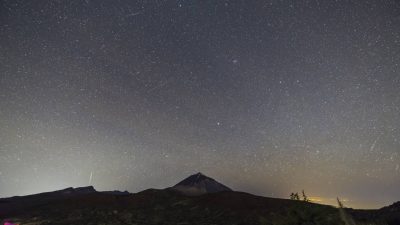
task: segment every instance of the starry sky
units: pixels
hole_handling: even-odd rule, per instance
[[[0,197],[23,195],[71,187],[93,185],[98,190],[127,190],[131,192],[171,186],[187,176],[199,171],[218,180],[233,189],[266,196],[288,198],[290,193],[304,190],[316,202],[332,204],[338,195],[349,207],[376,208],[400,200],[400,20],[400,1],[396,0],[180,0],[111,0],[107,1],[85,0],[0,0]]]

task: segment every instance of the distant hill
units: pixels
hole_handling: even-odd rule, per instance
[[[361,222],[368,223],[372,222],[373,221],[377,224],[399,225],[400,225],[400,202],[397,202],[389,206],[384,207],[380,209],[374,210],[347,209],[347,210],[355,219]]]
[[[392,204],[392,205],[385,207],[381,208],[380,211],[393,212],[399,212],[400,214],[400,201],[398,202]]]
[[[340,218],[338,210],[334,207],[301,201],[263,197],[234,191],[219,183],[213,179],[201,174],[194,174],[173,187],[162,190],[150,189],[134,194],[116,191],[106,192],[98,192],[93,187],[73,188],[27,196],[0,199],[0,220],[16,223],[34,225],[101,224],[126,225],[152,224],[207,225],[213,224],[224,225],[232,224],[241,225],[251,224],[270,225],[291,225],[295,224],[304,225],[334,225],[343,224]],[[389,209],[372,210],[366,211],[348,209],[349,213],[358,221],[383,221],[388,225],[398,224],[398,213]],[[175,187],[199,188],[203,194],[188,194],[180,188]]]

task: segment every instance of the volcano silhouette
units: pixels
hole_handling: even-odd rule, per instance
[[[230,188],[203,174],[199,172],[199,173],[190,176],[180,182],[169,189],[175,190],[182,193],[186,195],[195,196],[210,193],[214,193],[228,191],[233,191]]]

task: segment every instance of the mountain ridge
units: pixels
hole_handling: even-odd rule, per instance
[[[259,196],[248,193],[235,191],[213,179],[201,173],[197,173],[182,180],[172,187],[164,189],[149,189],[136,193],[113,191],[97,192],[93,186],[73,188],[68,188],[52,192],[46,192],[32,195],[7,198],[0,199],[0,221],[18,224],[44,225],[91,224],[114,224],[118,225],[141,224],[155,225],[164,224],[218,224],[222,225],[235,224],[249,225],[254,224],[264,225],[269,224],[285,225],[300,224],[316,224],[333,225],[342,224],[339,214],[339,210],[335,207],[302,201]],[[400,212],[396,210],[399,203],[395,203],[386,210],[365,210],[345,209],[356,221],[392,225],[398,225],[400,220]],[[203,193],[199,195],[193,195],[174,189],[175,186],[196,187],[200,185],[209,184],[209,182],[218,184],[218,187],[224,187],[221,191]]]

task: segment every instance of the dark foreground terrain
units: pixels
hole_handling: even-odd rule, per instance
[[[152,224],[296,224],[302,221],[313,221],[317,224],[339,224],[337,209],[327,206],[323,206],[294,201],[259,197],[244,193],[236,192],[223,192],[207,194],[199,196],[187,196],[172,190],[148,190],[135,194],[120,194],[95,192],[83,194],[64,193],[58,192],[59,198],[54,198],[51,194],[39,196],[22,197],[13,199],[3,200],[0,208],[3,213],[2,218],[7,217],[11,222],[23,224]]]
[[[16,197],[0,200],[0,220],[21,224],[39,225],[84,224],[112,224],[116,225],[139,224],[224,224],[301,224],[308,225],[315,224],[328,225],[344,224],[339,215],[339,210],[334,207],[298,201],[262,197],[240,192],[231,191],[205,194],[197,196],[188,196],[171,189],[157,190],[151,189],[134,194],[123,192],[97,192],[91,187],[76,189],[67,189],[59,191],[22,197]],[[359,220],[357,224],[367,224],[366,222],[375,222],[370,224],[399,224],[399,209],[397,205],[379,210],[371,210],[365,211],[347,210]]]
[[[155,225],[160,224],[183,225],[225,225],[311,225],[334,225],[375,224],[400,225],[400,202],[378,210],[358,210],[338,208],[330,206],[315,204],[304,201],[271,198],[263,197],[235,191],[213,179],[201,173],[197,173],[190,176],[173,186],[162,190],[150,189],[134,194],[116,191],[108,192],[97,192],[93,187],[69,188],[58,191],[20,197],[14,197],[0,200],[0,218],[4,223],[38,225],[61,225],[74,224],[97,225]]]

